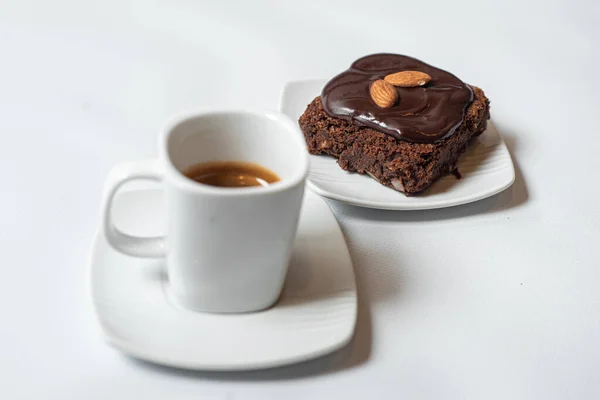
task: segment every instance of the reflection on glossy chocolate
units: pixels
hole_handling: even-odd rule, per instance
[[[362,58],[354,62],[349,69],[336,76],[326,84],[321,95],[324,109],[332,117],[350,120],[392,136],[398,139],[413,142],[434,142],[449,137],[463,120],[467,109],[474,97],[470,87],[452,74],[407,56],[392,54],[374,54]],[[377,106],[370,97],[369,90],[372,81],[383,79],[386,75],[405,70],[412,70],[424,72],[431,76],[432,80],[425,86],[408,88],[396,87],[399,98],[393,107],[383,109]]]

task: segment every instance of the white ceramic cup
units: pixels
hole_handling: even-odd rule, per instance
[[[192,114],[169,124],[159,138],[159,160],[123,163],[113,168],[105,185],[103,227],[108,243],[118,251],[135,257],[165,257],[171,295],[180,305],[191,310],[207,312],[250,312],[267,308],[276,301],[282,289],[295,236],[309,163],[306,145],[297,124],[283,114],[271,112],[224,111]],[[167,222],[166,237],[144,238],[132,236],[120,231],[114,224],[111,217],[111,207],[114,196],[124,183],[136,179],[148,179],[162,182],[165,193]],[[275,172],[281,180],[266,187],[224,188],[200,184],[184,176],[181,171],[195,164],[210,161],[245,161],[257,163]]]

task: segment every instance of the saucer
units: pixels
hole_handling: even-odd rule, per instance
[[[504,142],[492,123],[488,121],[487,130],[472,141],[467,150],[460,158],[457,165],[462,177],[459,181],[452,175],[441,178],[422,194],[410,197],[380,184],[368,176],[344,171],[337,164],[337,160],[329,156],[310,155],[311,169],[308,179],[308,186],[317,193],[322,196],[354,205],[363,207],[396,210],[418,210],[450,207],[480,200],[498,193],[510,187],[514,181],[515,175],[512,159]],[[327,81],[322,80],[288,82],[283,89],[280,105],[280,110],[297,122],[307,106],[321,91]]]
[[[155,363],[181,368],[207,370],[244,370],[268,368],[302,361],[320,356],[340,348],[349,342],[354,332],[357,314],[357,298],[353,268],[344,238],[335,218],[323,199],[308,190],[305,196],[290,266],[281,297],[272,308],[260,312],[241,314],[209,314],[189,311],[175,304],[169,295],[164,260],[134,258],[121,254],[110,247],[103,235],[98,234],[94,243],[91,260],[91,285],[93,301],[100,324],[109,343],[129,355]],[[129,191],[118,194],[112,207],[116,225],[124,231],[136,235],[153,236],[162,234],[165,221],[162,191],[154,189]]]

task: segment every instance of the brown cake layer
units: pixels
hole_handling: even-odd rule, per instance
[[[466,113],[464,120],[451,136],[438,142],[430,143],[417,143],[400,140],[380,132],[343,119],[331,117],[324,111],[320,96],[313,100],[300,118],[299,122],[311,154],[326,154],[336,157],[341,168],[348,171],[369,175],[384,185],[409,195],[418,193],[428,188],[438,178],[455,171],[458,158],[465,150],[470,139],[480,134],[485,130],[489,116],[489,102],[481,89],[471,86],[474,94],[474,98]]]

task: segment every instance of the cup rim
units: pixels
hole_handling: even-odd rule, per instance
[[[268,110],[246,109],[214,109],[212,110],[199,110],[180,113],[170,119],[163,128],[159,141],[159,153],[161,161],[164,165],[169,182],[184,190],[203,194],[223,196],[264,195],[285,191],[298,185],[306,180],[309,170],[309,155],[305,140],[299,127],[286,115],[280,112]],[[299,171],[289,178],[283,179],[271,185],[267,186],[229,188],[219,187],[202,184],[191,180],[175,167],[168,153],[168,141],[174,129],[180,124],[190,119],[200,117],[214,117],[234,114],[261,117],[265,117],[281,125],[285,129],[302,152],[301,163]]]

